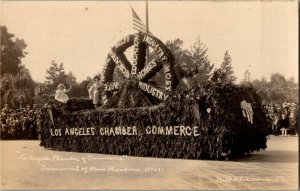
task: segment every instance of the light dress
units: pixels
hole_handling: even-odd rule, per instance
[[[89,96],[92,100],[93,98],[93,104],[95,105],[100,103],[100,94],[99,87],[102,85],[99,83],[95,83],[89,88],[88,93],[89,91]]]
[[[66,94],[67,90],[65,89],[60,90],[62,89],[58,89],[57,91],[56,89],[55,98],[56,100],[63,103],[67,103],[67,102],[69,99],[68,95]]]

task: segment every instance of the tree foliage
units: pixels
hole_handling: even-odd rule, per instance
[[[78,84],[77,83],[76,79],[77,79],[73,74],[72,72],[69,72],[66,77],[66,84],[74,86]]]
[[[293,77],[287,80],[284,76],[278,73],[276,73],[271,75],[270,80],[271,81],[267,81],[264,77],[260,80],[256,80],[252,81],[252,84],[255,89],[257,89],[257,93],[261,96],[265,104],[272,103],[276,103],[281,104],[285,101],[292,102],[298,102],[298,85],[295,81]]]
[[[42,93],[47,94],[53,94],[57,88],[57,86],[61,83],[63,83],[68,89],[71,85],[72,87],[68,93],[69,98],[74,97],[78,97],[76,98],[82,97],[87,98],[88,96],[88,87],[92,84],[92,80],[93,81],[91,77],[87,77],[87,79],[82,81],[82,82],[78,83],[76,78],[71,71],[67,74],[66,74],[63,63],[57,64],[57,62],[53,60],[51,63],[51,65],[47,71],[46,70],[47,74],[45,83],[46,85],[46,90]]]
[[[191,57],[191,65],[190,67],[193,75],[191,80],[192,84],[197,84],[200,82],[206,81],[210,78],[213,67],[214,69],[214,64],[211,64],[207,54],[208,49],[205,44],[201,41],[200,37],[197,37],[196,41],[192,46],[190,51]]]
[[[186,49],[183,49],[183,41],[179,39],[176,39],[172,41],[166,41],[166,45],[170,50],[174,57],[175,61],[175,70],[179,79],[185,79],[185,82],[188,83],[188,86],[195,86],[200,83],[209,79],[211,75],[212,70],[215,65],[211,64],[207,54],[208,49],[205,44],[201,40],[199,36],[198,36],[195,42],[191,47],[190,50]]]
[[[1,100],[4,100],[1,102],[1,106],[3,106],[3,104],[8,104],[12,107],[14,108],[18,107],[22,107],[26,104],[32,102],[31,98],[34,94],[34,90],[35,84],[30,75],[29,70],[24,67],[16,74],[6,73],[1,76]]]
[[[68,93],[70,97],[84,98],[88,98],[89,94],[88,93],[88,87],[90,87],[92,83],[93,80],[90,78],[86,78],[88,79],[84,80],[78,84],[77,84],[73,86],[72,87],[69,93]]]
[[[56,61],[52,61],[51,65],[47,71],[46,81],[45,82],[47,87],[45,92],[43,93],[54,93],[60,83],[63,83],[67,88],[71,86],[73,86],[72,87],[68,93],[69,98],[74,97],[80,98],[78,97],[87,98],[88,96],[88,87],[92,84],[92,80],[93,81],[91,77],[87,77],[87,79],[79,83],[78,84],[75,76],[74,76],[72,72],[69,72],[67,75],[64,69],[63,63],[57,64],[57,62]]]
[[[1,66],[0,64],[1,70],[1,75],[6,74],[12,74],[14,75],[18,73],[21,69],[23,67],[21,63],[21,59],[25,57],[27,53],[24,51],[27,46],[24,40],[22,39],[16,38],[14,34],[9,33],[6,27],[7,26],[0,26],[1,32]]]
[[[213,75],[211,80],[216,82],[219,81],[224,84],[233,83],[235,82],[236,78],[234,75],[234,73],[233,68],[231,63],[232,61],[230,54],[229,54],[227,50],[224,55],[224,59],[220,67],[220,68],[214,70]]]
[[[64,68],[63,63],[57,64],[57,63],[54,59],[51,63],[51,65],[47,71],[46,72],[46,79],[45,83],[47,88],[46,91],[47,93],[51,93],[55,92],[56,89],[59,84],[62,83],[67,86],[71,84],[66,83],[73,80],[72,76],[67,81],[68,77],[65,72]]]
[[[241,83],[244,84],[252,83],[250,82],[251,76],[251,74],[249,70],[246,70],[244,73],[244,78],[243,78]]]
[[[174,69],[175,69],[177,76],[180,79],[184,77],[191,76],[193,75],[187,72],[190,72],[188,71],[186,66],[190,61],[190,55],[188,50],[182,48],[183,44],[183,41],[180,39],[178,38],[174,40],[167,41],[165,45],[166,45],[171,52],[174,57],[175,61]]]
[[[0,87],[1,95],[1,108],[4,104],[8,104],[12,107],[21,107],[26,104],[31,102],[31,98],[34,93],[34,88],[35,84],[31,77],[31,76],[27,68],[22,64],[21,59],[25,57],[27,53],[24,48],[28,47],[23,39],[16,38],[14,34],[8,32],[6,26],[1,26],[1,65],[0,63],[1,71],[1,83]]]

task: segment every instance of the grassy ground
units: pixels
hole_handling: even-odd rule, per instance
[[[210,189],[214,190],[221,189],[232,190],[251,189],[255,190],[260,189],[267,190],[297,190],[298,184],[298,137],[277,137],[271,136],[268,142],[268,148],[264,151],[232,161],[185,160],[181,159],[145,158],[140,157],[120,156],[97,154],[78,153],[47,150],[39,146],[39,141],[1,141],[1,189],[130,189],[179,189],[192,190]]]

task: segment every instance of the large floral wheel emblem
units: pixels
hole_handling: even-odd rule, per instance
[[[141,90],[145,93],[144,95],[151,97],[157,100],[161,103],[167,100],[175,85],[174,80],[175,76],[172,68],[173,60],[169,50],[161,41],[154,37],[143,33],[139,33],[127,36],[118,42],[111,50],[107,57],[103,70],[101,79],[104,89],[102,97],[104,106],[109,101],[116,91],[124,88],[124,84],[134,84],[135,87]],[[160,71],[164,73],[163,87],[151,82],[151,79]],[[155,53],[155,57],[146,64],[146,51],[147,47],[151,47]],[[133,46],[133,55],[131,63],[129,61],[126,57],[125,50],[132,46]],[[114,76],[117,70],[122,75],[122,79],[115,79]]]

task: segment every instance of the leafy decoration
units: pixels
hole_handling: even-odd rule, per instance
[[[189,90],[185,90],[177,88],[166,102],[157,106],[132,108],[94,109],[80,107],[75,108],[77,101],[79,106],[83,101],[79,99],[65,105],[55,101],[51,101],[48,106],[43,109],[43,127],[41,133],[41,146],[56,150],[123,155],[175,158],[198,159],[229,159],[266,148],[267,123],[264,111],[262,107],[260,97],[255,93],[255,89],[249,86],[240,86],[232,84],[223,85],[210,82],[206,82],[193,89]],[[199,126],[199,136],[189,136],[167,135],[147,134],[146,131],[147,126],[156,126],[160,127],[173,126],[183,126]],[[71,136],[62,134],[62,136],[51,136],[50,130],[55,128],[61,129],[62,133],[68,128],[86,128],[95,127],[95,134],[86,136]],[[99,129],[105,127],[136,127],[138,135],[118,135],[114,136],[100,135]],[[252,105],[254,113],[253,120],[253,124],[249,123],[243,116],[240,107],[240,103],[244,99]],[[50,109],[53,113],[54,127],[51,122],[48,112]],[[199,107],[198,119],[194,109],[195,104]],[[211,109],[209,113],[207,111],[208,107]]]

